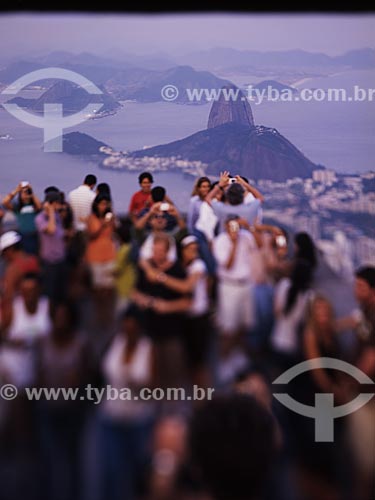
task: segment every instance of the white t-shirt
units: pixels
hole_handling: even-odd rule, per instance
[[[244,201],[243,201],[245,205],[249,205],[250,204],[256,200],[255,196],[250,192],[247,192],[244,197]],[[262,224],[263,220],[263,210],[261,206],[260,206],[258,210],[257,218],[256,220],[258,224]]]
[[[220,233],[213,241],[213,253],[218,265],[218,275],[219,279],[242,280],[252,283],[253,279],[252,266],[252,262],[253,256],[258,250],[254,237],[246,230],[240,229],[238,236],[239,239],[233,264],[230,269],[226,269],[225,264],[227,263],[233,244],[227,232]]]
[[[208,298],[207,283],[207,269],[205,263],[200,259],[195,259],[187,268],[187,272],[188,276],[194,275],[199,273],[201,275],[197,282],[193,291],[193,297],[190,312],[191,316],[197,316],[205,314],[208,310],[209,302]]]
[[[271,343],[276,350],[290,354],[294,354],[298,348],[298,331],[301,324],[305,318],[309,301],[313,298],[313,290],[307,290],[299,294],[292,308],[287,315],[282,312],[277,315],[271,338]],[[291,286],[291,282],[289,278],[283,278],[275,287],[274,303],[276,310],[283,311],[287,300],[288,292]]]
[[[221,202],[217,202],[212,204],[212,208],[215,214],[219,218],[220,229],[219,227],[220,232],[225,232],[225,223],[228,216],[237,216],[245,219],[252,226],[257,220],[261,206],[261,203],[257,198],[249,203],[242,203],[238,205],[232,205]]]
[[[13,384],[19,389],[32,386],[35,381],[35,362],[33,348],[37,339],[44,338],[48,335],[51,329],[51,323],[49,313],[49,303],[47,298],[43,297],[39,300],[36,312],[32,315],[27,311],[22,297],[18,296],[14,299],[13,306],[12,320],[7,333],[7,339],[15,341],[22,341],[26,343],[23,348],[5,344],[0,350],[0,370],[5,376],[7,381]]]
[[[95,192],[90,189],[88,185],[81,185],[75,189],[70,192],[68,196],[68,200],[71,207],[73,213],[74,225],[76,230],[83,231],[86,229],[86,223],[80,220],[82,218],[87,218],[91,214],[92,208],[92,204],[96,196]]]
[[[200,206],[198,219],[195,225],[195,228],[202,232],[206,237],[206,238],[210,243],[214,239],[215,235],[215,229],[218,223],[218,219],[213,210],[210,204],[206,202],[202,202],[201,206]],[[216,200],[211,201],[213,204],[217,202]]]
[[[256,198],[255,197],[251,192],[246,192],[244,196],[244,204],[249,204],[253,202]]]
[[[187,225],[189,232],[193,232],[193,230],[198,219],[200,210],[200,206],[203,202],[199,197],[198,195],[194,195],[194,196],[190,198],[187,216]]]
[[[201,204],[199,208],[199,214],[198,219],[195,225],[195,228],[202,232],[210,243],[215,237],[215,230],[218,224],[218,218],[215,213],[213,207],[215,203],[219,203],[217,199],[212,199],[212,206],[208,203],[204,201]],[[244,198],[244,204],[248,205],[255,201],[256,199],[249,191]],[[262,210],[260,207],[258,210],[258,222],[261,223],[261,216]]]
[[[49,300],[45,297],[41,297],[38,302],[36,313],[30,314],[27,310],[23,298],[18,296],[14,299],[13,306],[12,322],[9,327],[7,337],[10,340],[18,340],[30,342],[34,341],[41,337],[45,337],[49,332],[51,328],[51,322],[49,312]]]
[[[103,361],[103,373],[107,382],[112,388],[116,388],[121,393],[121,389],[127,389],[126,398],[103,398],[102,405],[102,412],[111,418],[117,420],[137,419],[142,417],[146,418],[152,414],[154,404],[150,401],[142,400],[133,388],[129,387],[132,382],[139,386],[145,385],[146,386],[151,382],[152,370],[152,344],[150,340],[144,337],[139,340],[130,363],[125,364],[123,358],[127,348],[127,339],[122,335],[118,333],[115,337]],[[129,389],[131,390],[132,398],[128,398]],[[139,399],[134,399],[135,395]]]

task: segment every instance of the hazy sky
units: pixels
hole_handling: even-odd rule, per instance
[[[75,52],[89,51],[99,54],[113,48],[118,48],[128,52],[139,53],[161,51],[176,55],[199,49],[205,49],[218,46],[242,49],[267,50],[302,49],[315,52],[324,52],[330,55],[337,55],[351,49],[367,47],[375,47],[375,14],[352,15],[322,14],[230,14],[172,14],[168,15],[92,14],[0,14],[0,43],[2,56],[26,55],[32,51],[49,52],[53,50],[67,50]]]

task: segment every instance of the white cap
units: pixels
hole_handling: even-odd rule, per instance
[[[0,252],[2,252],[7,248],[12,246],[21,241],[21,235],[15,231],[9,231],[1,235],[0,240]]]
[[[185,247],[193,243],[197,243],[198,241],[197,237],[193,235],[186,235],[181,241],[181,246],[184,247]]]

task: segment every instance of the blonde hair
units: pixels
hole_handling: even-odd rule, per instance
[[[172,239],[168,234],[164,233],[159,233],[161,234],[156,234],[153,239],[153,245],[154,245],[158,243],[163,243],[166,247],[167,252],[171,247],[173,243]]]

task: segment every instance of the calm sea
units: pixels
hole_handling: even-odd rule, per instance
[[[375,102],[267,102],[252,107],[256,123],[277,128],[280,132],[313,161],[340,172],[357,173],[375,169]],[[54,184],[67,191],[79,185],[86,173],[96,173],[100,182],[108,182],[111,186],[117,211],[126,210],[131,195],[137,188],[137,174],[99,170],[96,164],[60,153],[44,153],[42,147],[42,130],[27,125],[15,119],[4,110],[0,110],[0,134],[9,134],[15,139],[10,141],[0,140],[0,194],[6,193],[22,180],[30,181],[39,195],[47,185]],[[86,122],[67,131],[77,130],[84,132],[120,150],[132,150],[177,140],[206,127],[211,104],[196,106],[185,106],[169,103],[140,104],[127,102],[117,115]],[[301,85],[311,88],[346,88],[349,93],[355,84],[367,89],[375,87],[375,71],[357,71],[330,77],[310,80]],[[163,185],[181,209],[186,209],[193,182],[177,174],[155,174],[155,184]],[[236,83],[246,83],[240,77],[231,79]],[[0,100],[5,101],[4,96],[0,96]]]

